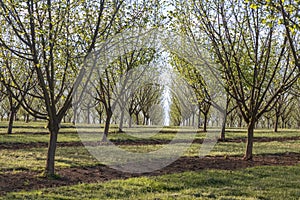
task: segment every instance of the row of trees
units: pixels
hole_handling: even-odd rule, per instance
[[[222,83],[228,96],[232,99],[239,109],[239,111],[247,125],[248,129],[248,139],[245,157],[246,160],[252,159],[253,139],[253,131],[257,122],[264,114],[278,106],[288,90],[299,80],[299,10],[299,1],[228,1],[192,1],[177,1],[173,5],[176,9],[171,13],[174,18],[174,29],[181,31],[184,35],[190,39],[190,43],[194,52],[196,52],[191,64],[196,68],[200,69],[209,68],[211,71],[215,69],[221,74],[223,82]],[[214,61],[218,65],[212,65],[206,61],[202,62],[202,66],[196,66],[198,60],[208,59],[203,54],[203,48],[210,53],[210,59]],[[192,79],[194,75],[188,74],[187,80]],[[183,56],[185,50],[177,54]],[[189,58],[194,54],[189,53]]]
[[[28,113],[36,118],[48,121],[48,128],[50,134],[45,175],[54,176],[54,167],[57,137],[60,127],[60,123],[72,105],[74,94],[81,86],[82,80],[86,75],[90,55],[94,53],[102,42],[128,28],[139,26],[145,27],[155,23],[155,19],[159,8],[155,1],[142,2],[138,1],[112,0],[88,1],[83,0],[77,1],[36,1],[32,0],[16,1],[0,1],[0,18],[1,28],[0,32],[1,62],[1,81],[8,96],[12,99],[11,116],[21,107]],[[100,88],[98,99],[105,107],[107,119],[114,106],[108,101],[102,98],[104,93],[108,94],[110,85],[109,74],[109,67],[104,74],[107,74],[106,80],[99,80]],[[126,73],[132,66],[132,62],[130,65],[120,66]]]
[[[299,101],[299,1],[263,1],[245,0],[229,1],[219,0],[197,1],[193,0],[165,2],[151,1],[102,0],[96,1],[83,0],[43,1],[25,0],[11,1],[0,0],[0,58],[1,102],[7,101],[9,106],[10,120],[9,132],[11,132],[13,118],[19,110],[38,119],[47,120],[50,134],[45,175],[53,177],[57,137],[61,122],[67,115],[73,115],[74,122],[82,120],[82,113],[86,113],[86,119],[89,123],[91,113],[97,112],[100,120],[105,117],[105,129],[102,141],[106,141],[109,127],[114,113],[118,114],[120,132],[127,112],[129,116],[128,125],[132,124],[132,115],[136,116],[135,122],[139,123],[139,117],[141,112],[145,124],[150,120],[155,121],[155,117],[150,117],[154,105],[160,101],[164,88],[152,81],[158,77],[161,52],[154,48],[155,37],[143,40],[135,34],[131,35],[127,30],[146,32],[153,27],[164,27],[186,42],[182,45],[167,49],[170,59],[170,64],[177,75],[190,88],[185,91],[183,87],[177,91],[187,97],[182,105],[182,99],[172,96],[171,117],[174,124],[179,125],[189,118],[195,121],[195,115],[204,115],[204,130],[209,119],[210,109],[215,107],[222,115],[222,127],[221,139],[225,139],[225,127],[230,118],[236,115],[243,119],[248,129],[248,140],[245,156],[246,160],[252,159],[253,137],[253,130],[261,119],[270,119],[275,115],[275,129],[281,116],[282,124],[287,125],[286,116],[294,115],[298,121],[297,111],[290,108]],[[167,17],[163,9],[170,9]],[[118,46],[119,40],[123,41],[123,46]],[[212,80],[216,80],[219,84],[214,84]]]

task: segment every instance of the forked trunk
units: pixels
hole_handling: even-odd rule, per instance
[[[247,135],[247,143],[246,150],[244,158],[244,160],[252,160],[253,156],[253,142],[254,132],[255,122],[251,122],[248,124]]]

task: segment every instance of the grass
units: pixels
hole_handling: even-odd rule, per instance
[[[90,184],[83,184],[71,186],[52,188],[34,191],[10,193],[1,199],[119,199],[297,199],[300,195],[300,165],[287,167],[275,167],[271,166],[250,168],[236,171],[208,170],[197,172],[189,172],[153,177],[143,177],[124,180],[115,180],[104,183]],[[45,166],[47,148],[25,148],[23,149],[0,149],[0,173],[31,171],[43,172]],[[138,127],[134,129],[125,129],[126,133],[117,133],[117,127],[113,126],[108,138],[113,141],[134,141],[163,140],[170,141],[179,135],[181,139],[189,139],[196,130],[186,127],[179,130],[175,127]],[[44,122],[36,122],[28,124],[21,122],[15,122],[14,134],[10,135],[5,134],[7,122],[0,122],[0,143],[4,144],[15,143],[27,143],[48,142],[49,138]],[[56,168],[82,167],[87,166],[99,165],[100,161],[94,158],[84,146],[71,146],[69,147],[58,147],[56,155]],[[98,133],[104,130],[83,125],[76,130],[72,124],[63,124],[58,138],[58,142],[99,141],[102,136]],[[254,142],[254,154],[258,155],[265,154],[279,154],[289,152],[300,153],[300,140],[286,140],[286,141]],[[243,156],[245,149],[245,143],[223,142],[215,145],[209,155],[214,156],[222,156],[226,155],[237,156]],[[282,129],[279,133],[275,133],[271,130],[257,129],[254,136],[271,138],[300,136],[300,130],[286,130]],[[151,152],[161,149],[164,145],[155,144],[151,145],[123,145],[119,147],[130,152],[141,153]],[[225,137],[231,139],[246,138],[246,129],[228,129]],[[183,156],[198,156],[202,145],[194,143],[189,147]],[[202,139],[206,137],[206,133],[197,132],[195,139]],[[83,133],[79,135],[77,130]],[[182,133],[176,135],[178,131]]]
[[[14,171],[16,173],[22,171],[37,171],[42,172],[44,169],[46,161],[47,149],[45,148],[30,148],[32,149],[12,150],[0,150],[1,159],[0,160],[0,172],[10,171]],[[86,148],[82,147],[58,147],[56,155],[56,164],[55,162],[57,168],[64,168],[78,166],[86,166],[100,164],[92,155],[90,155]]]
[[[0,149],[0,173],[5,173],[5,171],[12,171],[17,172],[25,170],[38,171],[42,171],[44,168],[46,160],[46,148],[29,148],[17,150]],[[71,147],[58,147],[56,157],[56,167],[61,168],[79,166],[83,166],[98,165],[99,163],[88,151],[85,147],[79,146],[75,146]],[[149,138],[141,137],[137,131],[141,132],[146,131],[146,133],[152,134],[149,128],[139,127],[141,128],[131,129],[130,134],[118,133],[111,132],[108,137],[114,141],[133,141],[140,140],[138,141],[149,140],[170,140],[175,137],[177,129],[173,127],[166,128],[162,130],[159,128],[153,130],[154,134]],[[254,154],[270,154],[292,152],[300,153],[300,140],[287,140],[289,141],[279,142],[275,141],[271,142],[254,142]],[[25,134],[18,134],[6,135],[0,134],[0,143],[8,144],[9,143],[29,143],[42,142],[47,143],[49,139],[49,136],[44,134],[30,134],[30,132]],[[214,156],[221,156],[225,155],[238,156],[243,156],[245,149],[245,143],[222,142],[215,145],[209,155]],[[82,130],[84,134],[79,135],[75,133],[59,134],[58,142],[80,142],[82,138],[85,141],[99,141],[101,137],[99,133],[86,133],[91,130],[83,126]],[[123,145],[119,147],[125,150],[137,153],[145,153],[155,151],[165,146],[157,144],[155,145]],[[299,136],[300,132],[296,130],[285,130],[279,133],[273,133],[272,131],[262,130],[257,130],[255,135],[258,137],[284,137]],[[186,156],[198,156],[202,145],[200,144],[192,144],[183,155]],[[227,138],[240,138],[241,136],[246,134],[244,130],[236,129],[230,129],[227,133]],[[187,139],[191,137],[191,130],[187,128],[181,130],[180,139]],[[205,138],[206,133],[199,132],[194,138],[201,139]],[[32,130],[36,127],[42,126],[42,123],[33,123],[29,129]],[[63,131],[71,129],[66,124],[66,128],[62,128]],[[18,126],[23,127],[24,128],[26,124],[19,123]],[[169,155],[161,155],[165,156]]]
[[[87,184],[83,184],[46,189],[26,192],[27,191],[10,193],[3,197],[3,199],[158,199],[227,199],[292,199],[298,199],[300,195],[300,165],[295,166],[267,166],[257,167],[234,171],[214,170],[206,170],[198,172],[188,172],[166,175],[155,177],[146,177],[132,178],[125,180],[115,180],[103,183]]]
[[[44,168],[46,160],[46,148],[30,148],[32,149],[12,150],[0,150],[1,159],[0,160],[0,172],[10,171],[14,171],[16,172],[24,170],[38,171],[42,171]],[[98,161],[90,154],[86,148],[81,146],[78,147],[58,147],[56,155],[56,166],[60,168],[98,165],[101,161]],[[300,140],[293,141],[277,142],[278,141],[269,142],[254,143],[254,154],[258,155],[261,154],[270,154],[292,152],[300,153]],[[210,152],[209,156],[220,156],[224,155],[239,156],[243,156],[245,149],[245,143],[229,143],[225,142],[216,144],[212,151]],[[131,152],[140,153],[144,153],[154,151],[162,148],[164,145],[122,145],[121,148]],[[199,156],[199,151],[201,147],[201,144],[192,144],[184,154],[184,156]],[[161,155],[165,157],[169,155]]]
[[[192,135],[196,133],[197,129],[186,127],[177,128],[179,127],[151,127],[139,126],[131,129],[127,128],[124,129],[126,133],[117,133],[117,125],[112,125],[110,130],[109,139],[116,141],[123,141],[127,140],[132,141],[138,140],[141,141],[150,139],[153,140],[171,140],[175,137],[177,133],[180,133],[182,139],[189,139]],[[0,143],[21,143],[44,142],[48,142],[49,138],[48,134],[48,130],[46,127],[46,123],[41,121],[27,123],[19,121],[15,121],[13,131],[14,134],[10,135],[5,134],[6,132],[8,122],[0,122]],[[103,125],[98,128],[94,125],[83,124],[77,127],[69,123],[62,123],[58,140],[58,142],[78,142],[82,139],[88,141],[95,140],[99,141],[103,130]],[[296,129],[281,129],[278,133],[274,133],[272,130],[258,129],[255,132],[255,137],[291,137],[300,136],[300,131]],[[228,128],[226,134],[226,138],[230,139],[241,138],[246,138],[247,134],[245,129]],[[199,132],[195,135],[195,139],[203,139],[206,137],[206,133]],[[78,138],[78,132],[83,133]],[[216,128],[214,131],[219,132]],[[89,133],[95,133],[93,134],[87,134]]]

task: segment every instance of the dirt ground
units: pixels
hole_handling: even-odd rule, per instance
[[[189,171],[199,171],[207,169],[235,170],[255,166],[270,165],[294,165],[300,163],[300,154],[294,153],[285,153],[287,154],[256,155],[252,161],[244,161],[239,157],[207,157],[203,158],[195,157],[182,157],[170,165],[160,170],[149,173],[137,174],[126,173],[115,170],[103,165],[87,167],[82,167],[59,169],[56,171],[60,176],[60,178],[53,180],[49,180],[40,176],[39,172],[34,172],[26,171],[18,173],[7,172],[3,174],[0,174],[0,196],[8,192],[24,190],[30,190],[53,187],[72,185],[80,183],[93,183],[102,182],[115,179],[125,179],[130,177],[149,176],[153,176]]]

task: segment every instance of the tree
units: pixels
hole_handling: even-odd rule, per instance
[[[29,62],[25,62],[20,59],[13,59],[11,52],[6,51],[2,49],[1,53],[0,62],[2,66],[0,73],[0,79],[2,84],[5,88],[6,94],[9,104],[9,121],[8,125],[7,134],[12,134],[13,124],[14,121],[23,101],[25,101],[25,95],[36,85],[34,80],[32,80],[33,70],[28,67],[30,64]]]
[[[186,82],[192,89],[194,92],[196,100],[196,105],[198,105],[199,110],[204,116],[203,131],[207,133],[207,129],[208,115],[210,109],[211,103],[211,98],[209,92],[207,91],[207,87],[205,82],[199,70],[194,66],[192,64],[176,55],[173,55],[172,65],[176,70],[183,78]],[[199,116],[200,118],[200,113]]]
[[[121,108],[121,112],[124,112],[124,98],[126,91],[131,90],[134,84],[142,75],[146,69],[145,66],[149,66],[154,57],[155,51],[151,49],[146,48],[139,44],[139,38],[136,39],[137,47],[133,50],[129,50],[125,48],[120,50],[124,50],[124,54],[118,56],[104,69],[100,68],[97,72],[98,73],[96,78],[93,82],[93,87],[97,95],[95,97],[97,101],[101,102],[105,110],[106,116],[104,132],[102,139],[102,142],[106,142],[112,116],[118,104],[122,104],[123,99],[123,105]],[[143,70],[139,74],[135,74],[135,69],[139,68],[140,66]],[[102,74],[102,69],[104,71]]]
[[[284,27],[285,31],[285,35],[288,41],[290,47],[291,55],[292,55],[294,59],[294,63],[298,68],[300,71],[300,66],[299,47],[300,27],[299,6],[299,2],[298,0],[294,0],[282,1],[283,0],[269,1],[265,0],[253,1],[251,0],[250,3],[254,6],[260,6],[271,12],[265,14],[270,20],[271,18],[272,23],[276,23],[280,25],[282,24]]]
[[[75,65],[80,61],[80,63],[85,63],[88,56],[94,49],[97,41],[107,38],[116,16],[124,0],[110,1],[100,0],[99,3],[88,1],[33,1],[35,0],[19,1],[0,1],[0,20],[2,25],[0,36],[0,45],[12,53],[14,57],[28,61],[38,83],[37,93],[33,96],[42,103],[44,109],[36,110],[24,102],[20,104],[26,111],[35,117],[47,120],[50,135],[45,172],[45,176],[54,176],[55,171],[54,167],[57,137],[60,127],[60,123],[62,119],[71,105],[73,92],[76,90],[81,80],[85,73],[86,68]],[[14,37],[9,39],[7,32],[11,33]],[[12,73],[12,78],[16,75]]]
[[[192,0],[183,5],[185,13],[191,13],[193,21],[181,25],[188,30],[188,35],[194,43],[195,50],[200,56],[199,45],[208,49],[212,54],[211,58],[219,65],[219,71],[226,82],[224,86],[227,92],[235,101],[247,125],[247,144],[244,159],[248,161],[252,159],[254,129],[256,123],[264,113],[272,109],[279,95],[290,88],[300,75],[297,69],[292,63],[296,61],[290,58],[292,53],[292,46],[288,44],[288,37],[282,35],[280,26],[265,17],[269,12],[267,9],[242,1],[229,2],[221,1],[194,1]],[[203,36],[207,38],[207,43],[203,44],[199,44],[198,38]],[[275,88],[275,93],[271,94],[269,90],[271,86]]]

